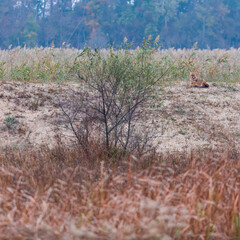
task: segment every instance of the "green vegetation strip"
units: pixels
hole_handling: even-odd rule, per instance
[[[138,66],[139,63],[149,64],[155,67],[151,71],[156,80],[169,68],[168,73],[161,80],[161,84],[165,83],[168,84],[178,81],[188,81],[190,71],[198,71],[202,77],[207,81],[233,83],[239,83],[240,67],[240,59],[239,50],[235,49],[225,50],[200,50],[195,48],[187,50],[178,50],[172,49],[166,50],[162,50],[158,48],[155,42],[146,41],[142,46],[134,50],[130,50],[128,42],[120,49],[113,51],[119,51],[118,58],[113,61],[120,61],[125,59],[128,54],[127,64],[121,64],[122,69],[115,69],[113,63],[111,67],[113,71],[120,71],[126,68]],[[71,48],[36,48],[32,49],[22,48],[15,48],[0,51],[0,79],[6,81],[39,82],[54,82],[79,81],[79,76],[84,74],[89,71],[89,68],[95,68],[99,67],[96,61],[94,66],[87,65],[88,58],[84,55],[84,50],[79,50]],[[100,50],[101,55],[110,64],[113,48]],[[146,59],[138,59],[142,51],[148,52]]]

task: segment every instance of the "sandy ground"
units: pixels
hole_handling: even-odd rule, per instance
[[[152,111],[152,113],[149,118],[154,120],[155,127],[153,129],[158,133],[155,141],[158,151],[162,152],[167,151],[179,151],[206,148],[215,148],[219,146],[225,147],[230,144],[235,147],[240,147],[240,98],[239,85],[234,85],[230,86],[225,84],[210,84],[210,88],[187,88],[187,83],[182,83],[175,86],[164,88],[162,99],[159,108]]]
[[[22,147],[46,145],[53,147],[56,143],[56,131],[54,123],[54,119],[58,110],[56,104],[61,97],[68,93],[69,89],[76,87],[74,84],[69,85],[65,84],[58,85],[54,84],[18,83],[20,82],[0,82],[0,106],[1,110],[0,115],[0,143],[2,147],[8,146],[9,145],[18,147]]]
[[[186,82],[169,87],[164,87],[162,91],[159,91],[159,97],[147,107],[142,126],[144,130],[153,132],[155,137],[152,144],[156,147],[158,152],[191,150],[201,148],[214,148],[220,145],[224,147],[231,144],[239,149],[240,143],[240,85],[215,84],[211,83],[209,89],[189,88],[186,87]],[[0,143],[3,148],[9,145],[18,147],[46,145],[53,147],[56,143],[56,128],[53,123],[55,119],[56,114],[59,110],[56,104],[60,98],[71,94],[71,90],[78,88],[77,84],[69,83],[59,85],[55,84],[19,83],[21,82],[0,82]]]

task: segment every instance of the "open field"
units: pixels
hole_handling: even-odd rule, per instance
[[[100,138],[91,139],[86,150],[77,145],[72,132],[57,125],[61,111],[59,107],[60,102],[69,100],[73,96],[85,91],[83,84],[79,78],[79,70],[84,71],[83,63],[77,56],[82,52],[72,49],[17,49],[0,52],[0,122],[0,159],[1,163],[0,174],[0,239],[240,239],[240,122],[239,118],[240,106],[240,57],[239,50],[170,50],[154,52],[152,60],[160,63],[159,75],[172,65],[170,69],[156,85],[154,91],[154,96],[141,106],[141,114],[136,125],[141,132],[152,134],[149,143],[153,150],[143,154],[137,151],[123,153],[120,149],[113,154],[107,150]],[[189,71],[202,71],[202,76],[209,82],[210,88],[188,88]],[[102,55],[108,56],[108,50],[103,50]],[[135,55],[134,50],[129,53]]]
[[[154,132],[152,143],[159,153],[179,151],[185,151],[189,152],[194,149],[210,148],[213,149],[220,146],[224,149],[233,144],[240,147],[240,123],[239,119],[240,103],[240,84],[231,85],[215,83],[210,84],[210,89],[187,88],[187,82],[180,82],[169,87],[165,87],[160,91],[158,96],[147,105],[145,107],[144,113],[141,117],[140,124],[143,131],[147,131]],[[68,141],[72,133],[63,129],[56,132],[55,117],[60,111],[57,104],[63,96],[68,97],[80,87],[75,83],[68,83],[59,85],[52,83],[47,83],[43,84],[37,83],[5,82],[0,82],[0,108],[1,106],[0,119],[1,122],[0,129],[1,134],[0,141],[2,147],[6,146],[25,147],[45,145],[52,147],[56,144],[56,134],[61,134],[67,143]]]

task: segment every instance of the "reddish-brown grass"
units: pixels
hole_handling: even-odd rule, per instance
[[[0,239],[7,239],[239,239],[240,235],[240,156],[238,152],[230,150],[225,152],[207,150],[186,155],[173,154],[160,157],[159,156],[137,157],[132,155],[112,158],[106,155],[99,146],[95,145],[90,148],[96,150],[86,154],[78,149],[68,149],[62,146],[52,150],[44,148],[39,151],[24,151],[8,149],[1,153],[0,184]]]

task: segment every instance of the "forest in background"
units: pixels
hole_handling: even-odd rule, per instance
[[[191,48],[194,43],[198,42],[198,47],[211,49],[216,48],[239,48],[240,44],[240,0],[134,0],[130,1],[126,0],[18,0],[0,0],[0,48],[5,49],[10,47],[23,46],[30,47],[41,46],[46,47],[51,46],[60,47],[64,45],[76,48],[82,48],[87,45],[93,47],[104,48],[111,44],[120,45],[125,37],[136,46],[140,45],[144,38],[151,35],[154,40],[159,34],[159,39],[160,43],[163,48]]]

